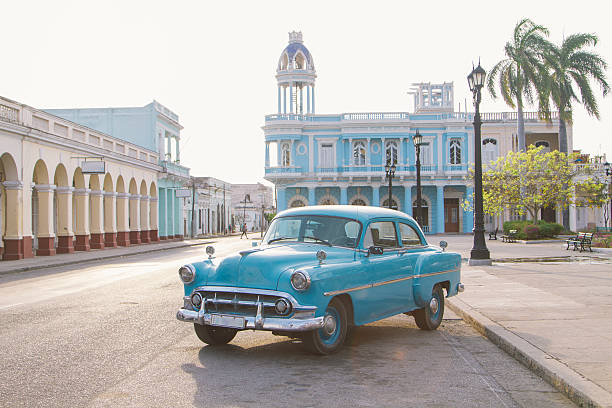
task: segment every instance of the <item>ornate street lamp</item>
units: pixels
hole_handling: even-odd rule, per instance
[[[422,209],[421,181],[420,172],[421,167],[420,158],[420,147],[422,144],[422,136],[417,128],[415,135],[412,137],[415,148],[416,154],[416,179],[417,187],[416,185],[417,193],[417,210],[415,216],[417,222],[422,228],[422,218],[421,220]]]
[[[609,219],[611,231],[612,231],[612,179],[611,181],[611,186],[610,184],[609,189],[610,195],[609,193],[610,205],[610,210]],[[606,176],[612,176],[612,170],[611,166],[609,162],[605,162],[604,164],[604,168],[606,173]]]
[[[467,77],[469,86],[473,94],[473,100],[475,109],[474,122],[474,145],[475,161],[474,184],[475,203],[474,208],[474,242],[470,256],[469,265],[491,265],[490,253],[486,245],[484,234],[484,223],[483,200],[482,179],[481,137],[481,121],[479,107],[481,100],[481,90],[484,85],[486,73],[479,63],[478,67],[474,69]]]
[[[396,166],[395,161],[392,161],[391,156],[387,161],[385,167],[385,179],[388,179],[389,182],[388,187],[388,208],[392,210],[392,180],[394,177],[396,169]]]

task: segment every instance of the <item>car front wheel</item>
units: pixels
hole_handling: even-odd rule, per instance
[[[212,345],[223,345],[228,343],[235,337],[237,333],[236,329],[221,327],[206,325],[201,325],[194,322],[194,327],[196,334],[201,341],[207,344]]]
[[[302,338],[303,343],[307,350],[313,353],[324,355],[331,354],[338,351],[344,343],[348,333],[347,312],[344,303],[339,299],[333,299],[327,307],[324,319],[323,328],[305,333]]]
[[[442,321],[444,310],[444,293],[442,288],[439,284],[433,288],[431,297],[427,305],[423,308],[414,311],[413,314],[418,327],[423,330],[434,330],[438,328]]]

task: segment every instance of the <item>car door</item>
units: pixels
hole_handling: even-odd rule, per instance
[[[405,309],[407,301],[407,296],[411,297],[411,269],[406,267],[405,262],[406,258],[402,256],[398,235],[397,226],[394,220],[375,220],[369,224],[364,241],[364,248],[368,248],[370,239],[373,246],[383,248],[383,254],[370,254],[365,262],[372,286],[368,292],[368,301],[370,308],[370,322],[384,317],[399,313]]]
[[[404,309],[401,311],[409,311],[414,309],[415,305],[413,291],[413,284],[412,280],[415,273],[415,268],[418,258],[423,252],[426,246],[426,243],[424,239],[414,226],[406,222],[399,221],[398,224],[398,230],[400,237],[401,248],[399,252],[399,255],[402,260],[401,263],[402,272],[406,277],[410,277],[410,279],[406,279],[406,284],[410,286],[410,290],[406,293]]]

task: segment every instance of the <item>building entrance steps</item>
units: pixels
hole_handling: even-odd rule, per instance
[[[612,313],[612,259],[587,259],[583,262],[537,262],[506,264],[495,264],[490,267],[462,267],[462,281],[465,285],[465,292],[446,301],[448,306],[493,342],[561,391],[580,406],[612,407],[612,321],[609,317]]]

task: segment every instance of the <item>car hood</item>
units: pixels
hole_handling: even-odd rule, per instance
[[[313,244],[289,244],[287,245],[276,245],[264,246],[242,251],[237,254],[231,255],[223,259],[215,270],[211,270],[208,276],[207,284],[213,286],[233,286],[251,288],[276,290],[280,274],[289,268],[296,268],[315,265],[319,263],[316,257],[316,252],[321,249],[325,250],[328,255],[326,264],[348,258],[352,259],[354,253],[351,249],[329,247]]]

